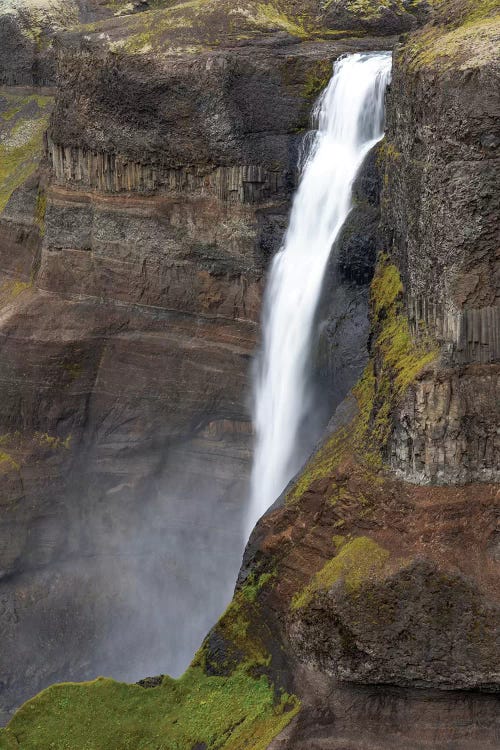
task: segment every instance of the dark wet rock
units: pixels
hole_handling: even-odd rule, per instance
[[[329,394],[329,414],[330,416],[359,378],[367,361],[369,328],[368,309],[369,285],[373,275],[378,245],[378,227],[380,219],[380,150],[376,146],[367,156],[353,185],[353,207],[333,248],[327,268],[317,316],[319,336],[315,358],[319,388]]]
[[[164,678],[163,674],[158,676],[145,678],[137,682],[138,685],[147,689],[150,688],[159,687],[162,683]]]

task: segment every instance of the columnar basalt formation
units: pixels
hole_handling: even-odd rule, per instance
[[[430,336],[438,341],[442,352],[437,372],[422,378],[406,396],[390,448],[392,465],[403,476],[413,481],[447,483],[474,481],[500,481],[500,456],[497,432],[499,419],[500,303],[498,236],[499,114],[500,69],[491,52],[498,17],[473,18],[465,22],[463,38],[455,31],[419,33],[398,52],[388,109],[386,184],[382,198],[387,247],[402,274],[410,324],[415,336]],[[482,39],[482,54],[477,54],[476,39]]]

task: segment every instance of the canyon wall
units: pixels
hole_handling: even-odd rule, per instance
[[[24,700],[55,680],[88,679],[103,673],[130,681],[158,671],[180,674],[230,598],[243,549],[243,519],[252,440],[250,419],[250,359],[257,346],[263,271],[281,241],[296,180],[299,149],[314,100],[330,74],[333,58],[351,48],[385,47],[386,40],[302,41],[274,30],[268,38],[229,47],[170,53],[164,39],[161,53],[116,52],[92,24],[111,18],[110,34],[127,38],[148,29],[147,14],[115,15],[104,3],[61,9],[48,5],[32,10],[29,2],[18,17],[12,12],[2,16],[2,35],[14,49],[2,57],[4,87],[1,92],[3,139],[7,164],[0,225],[2,358],[0,422],[2,490],[1,548],[3,641],[1,706],[4,717]]]
[[[249,358],[256,344],[262,278],[269,257],[279,246],[296,177],[298,149],[312,104],[335,56],[347,51],[393,47],[394,39],[353,35],[414,30],[396,47],[385,142],[369,157],[354,187],[356,205],[333,254],[318,317],[317,380],[331,409],[343,398],[308,463],[252,533],[231,605],[209,633],[186,675],[177,683],[162,676],[129,687],[104,679],[81,686],[55,686],[21,709],[0,737],[7,747],[49,747],[52,741],[125,748],[130,740],[176,743],[191,750],[252,747],[276,750],[435,750],[491,750],[498,746],[499,625],[498,578],[498,246],[496,228],[499,69],[495,51],[499,17],[489,2],[416,3],[411,14],[396,2],[382,9],[341,0],[305,18],[287,2],[262,19],[253,8],[235,26],[211,7],[195,20],[152,9],[157,26],[141,32],[142,13],[113,17],[82,35],[72,28],[60,37],[58,90],[40,169],[11,196],[2,217],[2,451],[5,569],[2,598],[7,654],[18,651],[1,669],[7,710],[34,690],[53,681],[96,674],[132,662],[150,665],[151,675],[176,668],[161,657],[167,640],[178,651],[186,646],[179,624],[196,613],[216,580],[229,591],[241,544],[239,525],[251,440],[247,406]],[[200,635],[223,604],[223,595],[198,625]],[[174,37],[194,49],[173,52]],[[126,639],[122,623],[134,620]],[[178,601],[178,612],[161,603]],[[39,652],[31,650],[35,628]]]

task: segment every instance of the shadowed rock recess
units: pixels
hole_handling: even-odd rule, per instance
[[[498,228],[499,14],[493,0],[270,2],[73,0],[8,0],[0,12],[0,669],[0,750],[217,750],[492,750],[500,745],[499,474],[500,341]],[[261,296],[267,263],[280,246],[297,177],[298,156],[314,100],[328,81],[334,59],[347,52],[394,48],[393,80],[387,98],[387,137],[369,154],[353,187],[354,206],[331,255],[317,317],[314,375],[325,425],[314,453],[250,536],[232,600],[243,544],[242,529],[253,438],[249,414],[250,359],[258,343]]]

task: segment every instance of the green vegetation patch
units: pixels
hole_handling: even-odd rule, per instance
[[[327,86],[332,76],[333,68],[332,62],[328,60],[319,60],[308,74],[303,90],[303,95],[307,98],[316,98]]]
[[[200,745],[208,750],[264,750],[272,739],[285,727],[298,710],[298,703],[286,694],[277,699],[265,675],[255,679],[239,670],[229,677],[207,676],[197,667],[189,669],[179,681],[166,677],[161,686],[147,689],[136,685],[129,685],[102,678],[82,684],[70,683],[52,686],[24,705],[15,715],[5,730],[0,730],[0,749],[19,748],[23,750],[187,750]]]
[[[337,4],[344,10],[350,13],[354,16],[360,19],[379,19],[386,10],[392,9],[392,10],[405,12],[402,0],[343,0],[340,4],[335,0],[326,0],[324,4],[324,8],[334,8]]]
[[[352,391],[356,404],[356,415],[350,423],[339,428],[311,458],[287,497],[287,503],[297,502],[316,480],[332,477],[336,469],[347,456],[355,456],[375,480],[376,472],[383,466],[384,452],[393,429],[393,416],[406,391],[426,366],[430,365],[438,356],[439,350],[436,344],[430,337],[423,334],[417,339],[412,335],[403,304],[403,284],[398,270],[386,254],[381,254],[371,286],[371,321],[373,335],[371,357],[361,378]],[[332,478],[331,495],[338,490]]]
[[[310,32],[306,27],[305,20],[298,17],[289,15],[270,3],[259,3],[256,8],[256,13],[248,16],[254,22],[256,26],[266,28],[273,30],[277,29],[287,31],[290,35],[302,38],[307,38]]]
[[[48,433],[34,432],[34,438],[38,445],[56,450],[59,449],[63,449],[67,450],[71,447],[72,435],[70,434],[64,439],[57,436],[51,435]]]
[[[340,550],[337,555],[327,562],[315,575],[310,583],[293,597],[291,606],[294,610],[305,607],[314,597],[318,591],[325,591],[331,588],[337,581],[342,580],[349,591],[354,592],[358,590],[362,583],[377,576],[382,570],[389,557],[389,552],[368,537],[358,537],[341,545]]]
[[[150,52],[191,53],[216,47],[225,42],[249,39],[273,32],[284,31],[291,35],[302,39],[328,36],[343,32],[333,31],[324,27],[317,6],[311,2],[304,5],[282,0],[269,1],[245,0],[235,4],[229,0],[175,0],[171,2],[156,2],[145,12],[127,15],[127,5],[117,6],[116,13],[118,17],[80,26],[82,32],[96,35],[97,43],[107,45],[114,51],[122,51],[133,54],[146,54]],[[115,5],[108,5],[112,10]]]
[[[264,573],[259,576],[251,575],[245,585],[237,593],[216,627],[219,635],[237,650],[240,659],[231,664],[227,674],[208,674],[207,639],[190,667],[179,680],[165,676],[161,685],[150,689],[102,678],[84,683],[68,683],[52,686],[22,706],[5,729],[0,731],[0,750],[43,750],[190,750],[198,747],[207,750],[265,750],[271,741],[291,720],[299,710],[300,704],[295,697],[277,689],[262,670],[271,660],[260,637],[251,631],[254,623],[259,621],[258,596],[273,578],[275,573]]]
[[[206,639],[194,659],[193,666],[200,666],[204,671],[228,674],[242,670],[251,675],[260,674],[270,666],[271,660],[265,641],[267,631],[263,624],[262,613],[260,609],[259,596],[275,577],[275,572],[267,572],[258,576],[251,574],[243,587],[237,591],[228,607],[215,626],[212,632]],[[214,634],[220,646],[219,651],[215,656],[211,650],[211,638]]]
[[[9,302],[17,298],[23,292],[31,288],[31,283],[18,280],[11,280],[3,282],[0,286],[0,304],[5,301]]]
[[[13,470],[17,471],[20,469],[20,465],[13,459],[11,455],[4,451],[0,451],[0,470],[7,471]]]
[[[379,258],[377,269],[371,285],[371,299],[376,337],[374,348],[381,357],[382,371],[379,379],[388,378],[394,396],[401,397],[420,372],[438,356],[438,349],[434,342],[424,335],[416,341],[410,331],[407,317],[403,309],[402,300],[403,286],[397,267],[391,263],[389,257],[384,254]]]
[[[11,195],[37,168],[43,153],[43,136],[48,124],[50,113],[51,97],[34,96],[18,96],[1,92],[0,97],[6,104],[0,113],[0,212],[4,209]]]
[[[432,4],[440,24],[424,28],[421,32],[410,37],[402,52],[412,70],[437,67],[442,71],[452,67],[456,69],[470,69],[496,62],[498,55],[498,43],[500,35],[500,8],[498,0],[465,0],[453,3],[448,0],[433,0]]]

